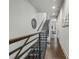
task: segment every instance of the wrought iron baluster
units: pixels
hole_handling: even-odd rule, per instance
[[[41,59],[41,41],[40,34],[42,33],[39,33],[39,59]]]

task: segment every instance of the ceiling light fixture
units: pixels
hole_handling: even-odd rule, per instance
[[[55,9],[57,7],[53,6],[52,9]]]

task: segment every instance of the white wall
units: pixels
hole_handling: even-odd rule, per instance
[[[63,20],[68,13],[69,12],[68,8],[69,9],[68,5],[69,7],[68,3],[69,5],[68,0],[65,0],[65,3],[63,7],[61,8],[60,13],[58,17],[57,24],[57,32],[58,30],[57,34],[59,35],[57,35],[59,39],[61,46],[64,52],[67,57],[69,56],[69,27],[67,27],[63,28]]]
[[[31,33],[37,32],[37,29],[42,21],[42,20],[46,18],[45,15],[46,17],[45,13],[37,13],[35,8],[26,0],[9,0],[9,29],[10,27],[9,32],[9,37],[12,38],[13,38],[25,35],[27,34],[27,35]],[[24,43],[25,40],[20,42],[10,45],[9,49],[10,47],[10,51],[11,51],[20,46]],[[31,21],[34,16],[37,20],[36,19],[37,23],[37,28],[35,29],[33,29],[31,25]],[[16,54],[11,55],[10,59],[14,59],[12,58],[17,54],[15,53]],[[25,51],[23,50],[28,49],[26,47],[22,50]],[[32,37],[32,39],[33,39],[33,38]],[[31,45],[31,44],[30,43],[30,45]],[[23,59],[23,58],[22,57],[22,59]]]
[[[10,38],[20,36],[30,32],[31,31],[33,31],[34,31],[31,26],[31,20],[36,14],[36,10],[29,4],[27,0],[10,0],[10,8],[9,6],[10,10],[10,17],[9,15],[10,19]],[[30,31],[29,31],[29,30],[30,30]]]

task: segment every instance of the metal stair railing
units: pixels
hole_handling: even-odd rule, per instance
[[[13,54],[18,51],[18,53],[16,55],[13,59],[20,59],[26,53],[30,50],[30,51],[27,56],[30,56],[29,58],[28,58],[25,56],[25,58],[24,59],[26,58],[26,59],[30,59],[31,58],[31,59],[42,59],[42,52],[44,51],[42,49],[44,49],[44,47],[45,47],[46,50],[46,44],[45,44],[45,46],[43,47],[44,44],[42,45],[42,41],[40,41],[44,39],[45,41],[44,36],[42,34],[44,34],[46,31],[43,31],[43,32],[37,32],[38,33],[30,34],[30,35],[22,36],[22,37],[18,37],[18,38],[11,39],[9,40],[9,45],[14,44],[15,42],[21,41],[26,39],[26,41],[24,42],[24,44],[21,46],[10,52],[9,52],[9,56],[11,56]],[[25,46],[28,46],[28,44],[32,43],[33,41],[38,40],[32,45],[27,49],[24,52],[21,53],[22,50]],[[31,37],[36,35],[40,35],[32,40],[33,40],[29,41]],[[44,42],[43,43],[46,43],[47,39],[46,39],[46,41]],[[33,56],[32,58],[31,56]],[[45,37],[46,38],[46,37]],[[26,38],[27,38],[27,39]],[[28,41],[29,41],[29,42]],[[26,48],[27,48],[27,47]]]

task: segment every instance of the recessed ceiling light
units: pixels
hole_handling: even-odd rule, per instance
[[[56,17],[55,19],[52,20],[55,21],[56,21]]]
[[[52,5],[52,9],[55,9],[57,7],[53,6]]]

